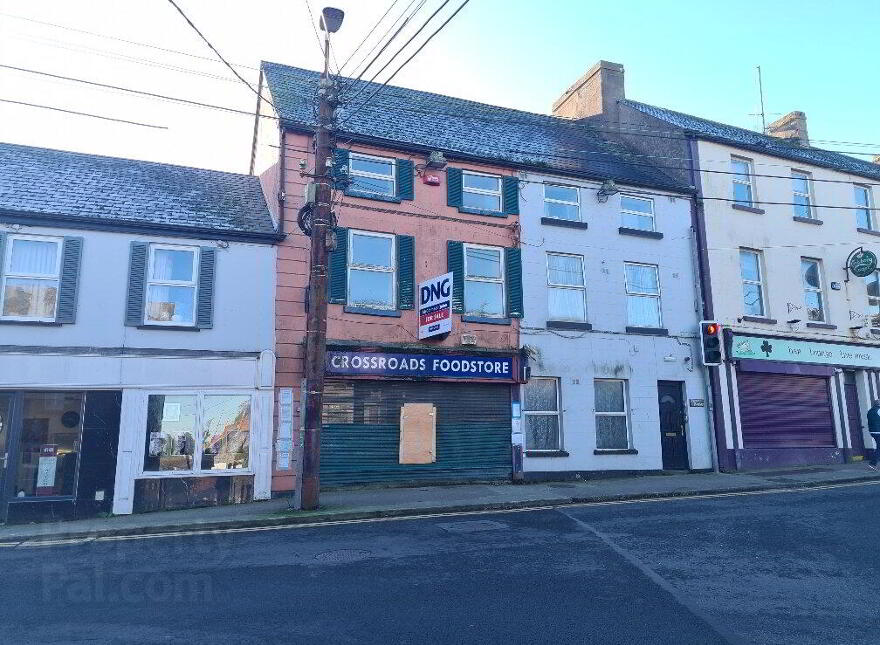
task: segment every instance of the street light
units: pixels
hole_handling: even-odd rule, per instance
[[[321,30],[331,33],[337,32],[341,26],[344,16],[344,12],[339,9],[331,7],[325,7],[322,11],[321,17],[319,21]]]

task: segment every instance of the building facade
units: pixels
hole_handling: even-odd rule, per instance
[[[252,177],[166,165],[2,144],[0,148],[0,259],[0,450],[6,454],[0,479],[0,521],[14,522],[87,517],[101,512],[126,513],[265,499],[270,495],[272,389],[274,374],[273,333],[273,282],[276,236],[258,181]]]

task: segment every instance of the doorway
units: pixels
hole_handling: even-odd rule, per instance
[[[860,460],[864,458],[865,447],[863,429],[863,423],[858,397],[856,381],[856,372],[847,369],[844,373],[844,392],[853,457],[854,460]]]
[[[8,448],[10,430],[12,422],[12,408],[14,400],[12,393],[0,393],[0,461],[0,494],[0,523],[6,522],[6,476],[9,453],[9,446]]]
[[[660,417],[660,426],[663,470],[689,470],[689,462],[686,429],[687,429],[687,416],[684,404],[684,383],[679,381],[658,381],[658,401]]]

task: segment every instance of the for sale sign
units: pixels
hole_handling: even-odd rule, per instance
[[[419,283],[419,340],[450,332],[451,328],[451,298],[453,274],[451,272]]]

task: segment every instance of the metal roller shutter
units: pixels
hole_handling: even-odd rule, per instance
[[[443,482],[508,479],[511,475],[511,422],[510,385],[350,380],[352,381],[326,381],[323,408],[323,427],[321,441],[321,486],[336,486],[378,483]],[[437,409],[437,461],[431,464],[399,464],[399,432],[400,410],[403,403],[433,403]]]
[[[737,384],[738,388],[743,442],[745,448],[826,447],[832,447],[836,445],[828,377],[749,372],[738,372]]]

